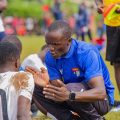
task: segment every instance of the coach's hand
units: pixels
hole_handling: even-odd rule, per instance
[[[65,85],[62,81],[58,80],[57,82],[59,83],[59,87],[55,86],[51,84],[46,85],[46,87],[44,87],[43,92],[43,94],[46,96],[44,97],[55,101],[61,102],[69,100],[69,98],[70,90],[69,92]]]
[[[35,84],[39,85],[41,87],[45,87],[49,82],[49,77],[48,73],[46,69],[42,67],[40,70],[40,71],[32,67],[26,67],[26,71],[31,73],[32,74],[34,78]]]

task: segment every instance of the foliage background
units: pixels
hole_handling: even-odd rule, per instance
[[[45,5],[49,5],[51,8],[53,4],[53,0],[8,0],[8,5],[7,10],[6,10],[4,15],[6,16],[10,16],[25,17],[31,17],[41,19],[43,14],[44,14],[43,9],[42,11],[42,6]],[[62,6],[62,12],[63,10],[66,14],[67,12],[67,15],[71,15],[76,12],[78,7],[77,8],[77,3],[72,2],[69,0],[65,0],[67,1],[63,2],[61,8]]]

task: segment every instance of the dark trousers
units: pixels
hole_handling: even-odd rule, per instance
[[[85,102],[78,102],[74,101],[70,102],[72,101],[62,102],[63,103],[53,101],[49,99],[46,99],[42,93],[43,91],[43,89],[38,86],[35,86],[34,94],[33,95],[34,97],[40,105],[42,105],[47,111],[53,115],[59,120],[73,120],[73,117],[71,111],[75,112],[80,116],[81,120],[102,120],[102,116],[106,114],[110,109],[111,108],[109,104],[109,100],[108,102],[107,97],[105,100],[101,101],[91,102],[93,103]],[[66,85],[69,90],[78,91],[82,92],[83,91],[87,89],[87,87],[82,84],[76,83],[78,84],[74,83],[71,83]]]

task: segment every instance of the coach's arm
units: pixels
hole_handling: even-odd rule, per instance
[[[88,81],[88,86],[92,89],[86,90],[83,92],[75,92],[76,96],[75,97],[75,101],[82,102],[93,102],[97,100],[103,100],[105,99],[107,95],[106,96],[106,91],[103,78],[102,76],[99,76],[95,77]],[[70,91],[67,89],[65,84],[60,80],[53,80],[50,85],[49,83],[44,89],[43,93],[44,93],[46,98],[51,99],[55,101],[59,101],[60,102],[69,100]],[[59,87],[56,86],[59,85]]]

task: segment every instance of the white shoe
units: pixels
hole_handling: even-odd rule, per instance
[[[118,106],[112,109],[111,108],[111,112],[120,112],[120,105],[118,105]]]

